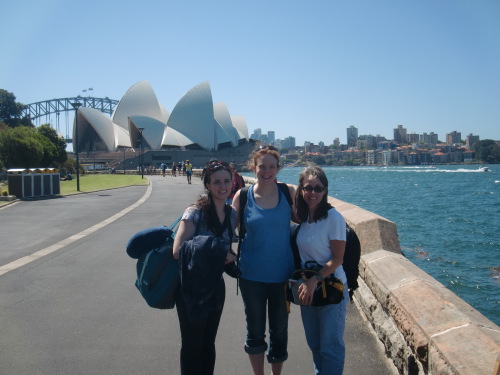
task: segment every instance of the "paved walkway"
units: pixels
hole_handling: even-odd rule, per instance
[[[178,356],[180,337],[175,310],[162,311],[148,308],[135,288],[135,262],[125,254],[127,240],[137,231],[149,227],[172,223],[202,191],[201,179],[193,177],[193,185],[188,185],[185,177],[169,177],[152,176],[150,186],[137,186],[52,199],[19,202],[0,209],[0,227],[2,232],[0,258],[0,374],[179,374]],[[226,278],[227,297],[217,340],[217,355],[216,374],[251,374],[250,364],[243,350],[245,327],[241,297],[236,295],[236,281]],[[345,374],[390,374],[394,373],[377,340],[354,305],[349,305],[346,335],[347,348]],[[289,330],[289,358],[284,367],[283,374],[312,374],[311,354],[306,345],[298,307],[292,306]]]

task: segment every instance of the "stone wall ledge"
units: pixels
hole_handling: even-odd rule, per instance
[[[401,255],[384,250],[379,250],[362,256],[360,267],[360,275],[363,280],[363,285],[355,295],[358,302],[370,322],[384,344],[389,355],[402,374],[454,374],[467,375],[492,373],[500,348],[500,328],[452,292]],[[396,343],[400,348],[392,348]]]

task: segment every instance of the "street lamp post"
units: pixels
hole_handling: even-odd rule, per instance
[[[140,161],[141,175],[142,180],[144,176],[143,159],[142,151],[143,149],[143,132],[144,128],[138,128],[138,129],[140,133]]]
[[[74,150],[76,154],[76,173],[77,191],[80,191],[79,169],[79,148],[78,141],[79,143],[78,132],[78,110],[79,108],[82,104],[78,102],[74,102],[76,103],[71,103],[71,104],[75,110],[75,130],[74,135],[75,139],[73,141]]]

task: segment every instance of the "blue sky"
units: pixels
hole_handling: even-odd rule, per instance
[[[210,81],[214,102],[224,101],[232,115],[241,115],[246,118],[250,133],[256,128],[276,131],[276,138],[295,137],[299,146],[306,141],[332,143],[335,137],[346,142],[346,128],[354,124],[361,134],[379,134],[391,139],[398,124],[403,124],[411,133],[436,132],[443,141],[445,134],[455,130],[461,132],[463,138],[470,133],[486,138],[500,140],[500,0],[442,0],[272,1],[205,1],[107,1],[17,0],[2,3],[2,32],[0,36],[0,88],[14,93],[18,101],[25,104],[51,99],[81,95],[83,89],[93,88],[93,96],[120,99],[131,86],[140,81],[148,80],[160,101],[170,112],[184,93],[203,81]]]

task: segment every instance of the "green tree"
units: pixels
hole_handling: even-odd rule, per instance
[[[56,148],[57,153],[53,161],[59,166],[67,160],[68,156],[66,150],[66,143],[65,139],[57,134],[56,130],[52,128],[49,124],[43,124],[37,128],[38,133],[39,133],[48,139]]]
[[[0,89],[0,122],[4,123],[10,127],[25,126],[33,126],[31,122],[25,117],[21,119],[22,111],[27,107],[20,103],[16,102],[16,98],[14,94],[3,89]]]
[[[312,159],[313,162],[318,165],[324,165],[326,164],[326,160],[324,156],[320,155],[316,155],[318,156],[314,156]]]
[[[499,153],[500,155],[500,146],[493,140],[488,139],[486,140],[478,141],[473,144],[472,149],[476,152],[475,156],[477,160],[487,163],[491,163],[500,162]]]
[[[6,129],[0,133],[0,158],[6,168],[22,168],[45,167],[50,167],[57,155],[57,150],[55,145],[51,143],[49,139],[37,132],[35,128],[20,126]]]

